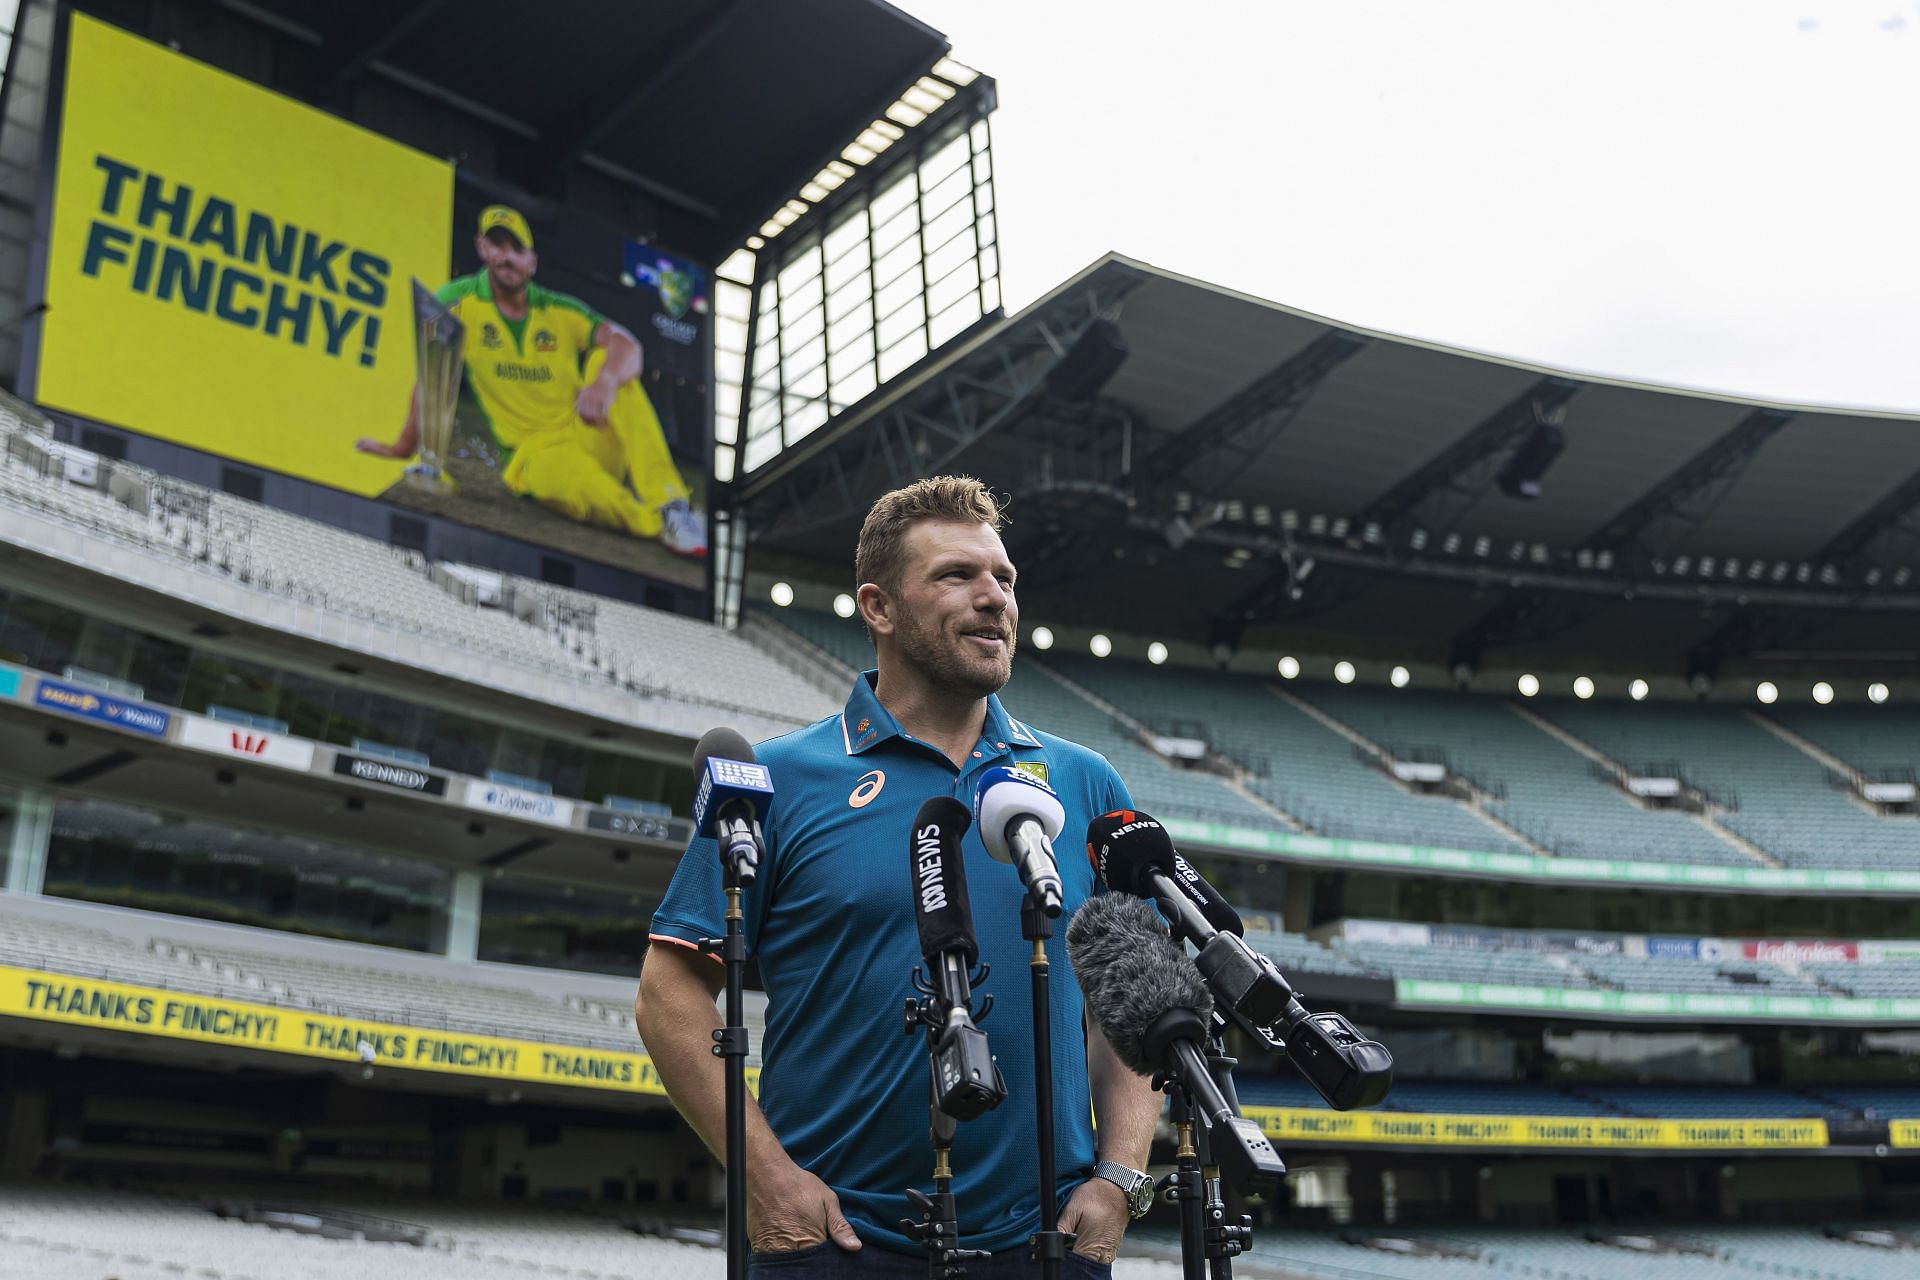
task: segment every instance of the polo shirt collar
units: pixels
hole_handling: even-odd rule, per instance
[[[877,670],[868,670],[856,677],[851,694],[840,716],[845,751],[849,756],[860,755],[890,738],[904,736],[898,722],[879,702],[874,692]],[[1021,722],[1007,714],[997,695],[988,696],[982,737],[997,748],[1004,743],[1007,748],[1036,748],[1041,745],[1035,735]]]

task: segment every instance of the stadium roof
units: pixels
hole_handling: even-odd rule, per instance
[[[804,5],[717,0],[658,0],[642,7],[616,0],[581,0],[535,7],[503,0],[401,0],[315,5],[306,0],[196,0],[279,36],[266,81],[305,100],[345,105],[356,82],[374,78],[434,99],[519,145],[500,150],[510,177],[548,195],[576,165],[646,191],[710,232],[710,240],[683,233],[679,246],[698,255],[720,255],[733,248],[949,50],[944,36],[881,0],[814,0]],[[152,29],[147,7],[116,0],[82,0],[80,7],[162,40],[182,33]],[[175,45],[224,66],[250,68],[253,61],[227,43],[203,48],[204,32]],[[374,121],[362,109],[350,115],[405,139],[405,119]]]
[[[1478,662],[1489,651],[1531,646],[1706,669],[1762,651],[1839,649],[1913,658],[1911,570],[1920,544],[1900,523],[1920,506],[1920,418],[1766,402],[1551,369],[1348,326],[1110,254],[1029,307],[899,378],[739,484],[758,551],[844,568],[865,503],[913,474],[973,472],[1014,497],[1010,544],[1024,565],[1028,611],[1039,596],[1052,617],[1206,643],[1301,643],[1301,635],[1388,638],[1430,660]],[[1565,448],[1543,474],[1537,501],[1506,496],[1496,479],[1542,422],[1564,430]],[[1103,385],[1073,387],[1077,366],[1099,343],[1102,317],[1113,320],[1126,353]],[[1154,618],[1116,618],[1114,587],[1124,582],[1126,600],[1155,600]]]

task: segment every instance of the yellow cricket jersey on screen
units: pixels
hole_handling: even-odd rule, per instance
[[[528,283],[528,315],[519,323],[505,319],[493,298],[485,271],[450,281],[435,294],[465,326],[465,367],[467,380],[500,445],[511,451],[539,433],[567,429],[575,420],[574,401],[583,384],[581,367],[602,318],[580,300]]]

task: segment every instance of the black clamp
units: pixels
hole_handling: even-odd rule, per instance
[[[1049,1232],[1036,1232],[1029,1240],[1031,1259],[1036,1262],[1059,1261],[1064,1259],[1077,1238],[1076,1233],[1056,1231]]]
[[[713,1030],[711,1034],[714,1044],[711,1051],[714,1056],[745,1058],[748,1054],[748,1033],[745,1027],[720,1027]]]
[[[1209,1258],[1231,1258],[1250,1248],[1252,1240],[1252,1220],[1250,1216],[1242,1216],[1236,1224],[1228,1224],[1222,1221],[1217,1221],[1205,1230],[1205,1255]]]
[[[953,1201],[950,1191],[933,1197],[913,1188],[908,1188],[906,1194],[921,1214],[921,1220],[901,1219],[899,1224],[904,1234],[918,1241],[928,1254],[930,1280],[959,1280],[966,1275],[966,1262],[990,1257],[988,1250],[958,1248],[959,1230],[957,1221],[952,1217]]]

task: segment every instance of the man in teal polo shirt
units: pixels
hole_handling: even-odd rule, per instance
[[[921,802],[943,793],[970,802],[981,771],[1003,763],[1038,773],[1060,794],[1067,820],[1059,844],[1066,919],[1097,888],[1086,860],[1075,855],[1089,819],[1132,804],[1125,786],[1102,755],[1014,720],[994,695],[1009,679],[1019,617],[997,502],[972,478],[935,477],[882,496],[867,515],[856,555],[859,609],[877,651],[877,670],[860,675],[842,713],[760,746],[776,790],[763,821],[768,851],[744,900],[746,938],[769,995],[758,1107],[748,1100],[747,1223],[756,1272],[793,1277],[924,1276],[927,1258],[897,1225],[915,1214],[904,1189],[932,1189],[924,1042],[902,1034],[900,1011],[919,957],[908,832]],[[975,927],[996,1008],[986,1027],[1010,1092],[999,1108],[960,1126],[951,1157],[963,1246],[994,1251],[991,1261],[968,1265],[972,1280],[1035,1274],[1025,1243],[1038,1227],[1031,1001],[1018,913],[1023,891],[1012,868],[992,861],[973,830],[963,846]],[[1048,946],[1060,1229],[1077,1235],[1064,1277],[1105,1275],[1130,1216],[1123,1175],[1145,1167],[1160,1097],[1116,1060],[1097,1028],[1084,1023],[1060,928]],[[716,1156],[724,1151],[724,1070],[710,1049],[723,968],[696,943],[724,932],[720,865],[711,839],[691,843],[655,918],[635,1018],[671,1098]]]

